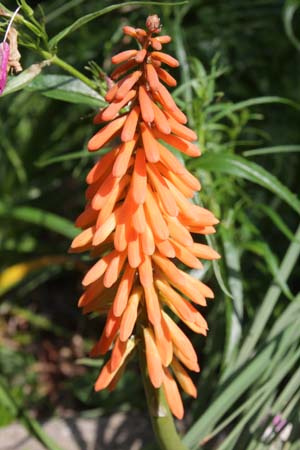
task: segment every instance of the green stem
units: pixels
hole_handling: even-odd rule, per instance
[[[97,88],[96,83],[91,80],[75,68],[61,59],[57,56],[53,55],[49,52],[43,50],[39,53],[47,60],[51,60],[51,63],[55,64],[60,67],[65,71],[69,73],[75,77],[79,79],[91,88],[95,90]]]
[[[147,402],[149,414],[151,419],[152,427],[158,443],[161,450],[187,450],[187,447],[182,442],[176,430],[173,418],[166,401],[162,386],[159,390],[153,387],[146,373],[146,365],[144,348],[139,348],[139,357],[140,365]]]

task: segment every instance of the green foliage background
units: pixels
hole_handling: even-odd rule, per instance
[[[82,317],[76,306],[76,299],[80,294],[80,279],[88,261],[66,255],[70,240],[77,232],[72,223],[84,206],[85,175],[96,156],[87,154],[86,143],[94,129],[90,119],[102,104],[106,86],[103,74],[111,71],[110,56],[131,45],[121,32],[124,23],[142,27],[148,13],[160,14],[164,32],[174,37],[167,50],[182,62],[176,73],[179,83],[173,93],[177,102],[188,115],[190,125],[197,131],[203,156],[196,160],[186,159],[185,163],[201,180],[203,188],[197,201],[212,209],[221,221],[212,243],[222,255],[222,260],[195,275],[208,280],[216,292],[216,299],[206,308],[210,331],[207,339],[193,337],[203,371],[195,378],[199,386],[199,398],[195,401],[185,400],[190,429],[184,439],[189,448],[244,449],[299,448],[300,360],[300,326],[299,266],[300,238],[299,215],[300,85],[299,30],[300,2],[296,0],[219,0],[213,1],[195,0],[183,5],[143,2],[124,2],[112,12],[105,13],[104,8],[113,6],[109,1],[54,0],[43,2],[32,10],[22,1],[21,19],[16,20],[24,73],[11,78],[0,100],[0,168],[1,190],[0,205],[1,293],[0,316],[0,422],[4,426],[17,417],[50,449],[58,448],[44,433],[36,420],[71,409],[82,414],[108,414],[117,409],[140,411],[145,407],[141,385],[134,364],[114,394],[94,394],[91,387],[102,362],[83,359],[102,329],[100,319]],[[285,445],[279,432],[266,437],[265,431],[278,413],[294,426]],[[57,34],[75,22],[79,27],[70,34]],[[12,12],[17,6],[12,0],[0,4]],[[1,18],[1,32],[5,30],[7,19]]]

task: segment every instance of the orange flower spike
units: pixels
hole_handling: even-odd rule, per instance
[[[112,173],[111,172],[108,176],[102,183],[91,200],[91,206],[96,210],[101,210],[111,195],[113,195],[114,190],[119,183],[120,182],[120,178],[114,177]]]
[[[179,220],[176,217],[166,216],[166,218],[171,238],[172,237],[182,244],[183,245],[188,247],[192,245],[193,243],[193,239],[187,228],[183,226]]]
[[[142,75],[142,71],[136,71],[124,78],[122,81],[119,87],[116,92],[115,97],[116,100],[122,100],[129,92],[134,86]]]
[[[148,162],[158,162],[160,157],[159,154],[158,144],[155,138],[150,129],[146,124],[142,122],[140,125],[141,129],[142,138],[145,152],[146,158]]]
[[[105,222],[104,221],[95,233],[94,232],[93,241],[93,245],[96,246],[100,244],[105,241],[108,236],[112,233],[116,226],[117,222],[117,217],[120,212],[120,207],[118,210],[113,212],[107,219]]]
[[[143,205],[141,204],[136,206],[136,208],[133,213],[131,219],[131,221],[129,221],[129,227],[133,229],[131,230],[134,231],[139,234],[143,234],[146,228],[147,220],[146,222],[146,217]]]
[[[196,141],[197,137],[196,133],[192,130],[176,121],[167,111],[166,114],[168,117],[168,121],[171,129],[173,133],[180,137],[190,141]]]
[[[151,57],[152,59],[160,61],[174,68],[179,66],[179,64],[178,60],[177,60],[171,56],[165,53],[157,51],[153,51],[155,52],[152,52]]]
[[[146,70],[147,80],[151,88],[154,92],[158,90],[160,82],[159,81],[158,75],[156,70],[152,64],[148,63],[147,65],[146,63]]]
[[[145,300],[148,318],[152,325],[156,325],[160,323],[161,319],[161,313],[159,301],[157,293],[154,287],[152,282],[145,286],[144,285]]]
[[[166,106],[167,110],[171,110],[172,111],[176,110],[177,106],[174,100],[169,92],[165,87],[163,84],[159,83],[157,91],[158,91],[160,98],[165,106]]]
[[[85,290],[78,302],[84,313],[92,312],[108,316],[100,338],[91,351],[91,356],[99,356],[111,351],[110,359],[103,367],[95,385],[96,390],[113,389],[122,375],[129,355],[136,345],[144,345],[147,368],[151,384],[156,388],[162,386],[172,413],[179,418],[183,417],[183,405],[173,373],[182,389],[194,398],[198,393],[184,366],[193,371],[199,372],[197,355],[190,341],[171,317],[176,316],[195,332],[206,335],[207,323],[196,307],[206,305],[206,298],[214,298],[210,288],[176,266],[176,259],[195,270],[203,267],[200,259],[215,260],[220,256],[206,244],[194,243],[192,233],[209,234],[215,231],[214,226],[218,221],[211,212],[192,203],[193,195],[202,188],[197,178],[193,176],[167,147],[171,146],[190,157],[200,156],[200,150],[192,143],[198,140],[196,134],[186,126],[187,118],[174,101],[166,86],[176,87],[176,80],[161,66],[178,67],[179,62],[161,49],[172,40],[169,36],[159,36],[161,29],[159,17],[155,15],[147,17],[146,30],[127,26],[123,27],[124,34],[137,40],[139,49],[127,50],[112,56],[112,63],[119,65],[111,74],[110,88],[105,97],[108,105],[95,116],[94,122],[102,127],[88,142],[88,151],[97,151],[113,141],[113,149],[98,160],[85,179],[89,185],[86,191],[87,205],[75,223],[84,229],[72,242],[70,252],[88,251],[96,260],[82,281]],[[170,311],[171,318],[163,309]]]
[[[108,264],[108,266],[105,272],[104,278],[103,280],[104,286],[108,288],[112,286],[117,280],[121,272],[127,256],[126,252],[122,252],[124,253],[117,253]]]
[[[128,303],[121,320],[120,327],[120,339],[126,342],[131,335],[133,331],[138,315],[138,308],[140,301],[142,297],[143,291],[140,286],[133,289],[132,293],[129,298]]]
[[[91,268],[86,274],[83,280],[82,281],[83,286],[87,286],[99,279],[100,279],[105,272],[109,264],[113,258],[117,255],[116,251],[114,251],[105,256],[96,263]]]
[[[132,140],[136,131],[137,123],[139,118],[140,110],[139,106],[135,106],[130,112],[128,115],[123,127],[121,135],[121,141],[126,142]]]
[[[75,226],[79,228],[86,228],[92,224],[94,223],[97,218],[98,214],[98,212],[89,206],[86,207],[86,208],[78,217],[75,222]]]
[[[86,183],[90,185],[94,183],[106,173],[108,169],[112,167],[115,157],[119,150],[119,146],[104,155],[95,165],[90,171],[87,176],[86,179]]]
[[[141,114],[143,119],[146,123],[151,122],[154,120],[154,113],[151,99],[150,98],[145,87],[141,85],[139,88],[139,102],[141,110]]]
[[[182,178],[178,176],[166,168],[163,164],[159,163],[156,164],[156,165],[159,171],[163,177],[170,181],[173,185],[175,185],[180,192],[187,198],[193,198],[193,197],[195,193],[195,189],[191,189],[185,182]]]
[[[163,316],[166,322],[171,334],[172,340],[174,344],[174,346],[178,348],[186,357],[192,361],[197,361],[197,355],[190,341],[187,337],[178,326],[167,314],[163,312]]]
[[[106,93],[105,98],[106,101],[109,102],[113,101],[118,90],[120,83],[120,82],[118,83],[113,85],[110,90]]]
[[[115,370],[118,368],[126,350],[126,342],[121,341],[119,337],[118,337],[115,342],[111,355],[109,362],[110,365],[109,370],[113,372]]]
[[[78,301],[78,307],[82,307],[86,305],[92,301],[105,289],[103,284],[103,280],[101,279],[102,280],[98,280],[89,286],[81,296]]]
[[[177,311],[187,320],[193,322],[194,320],[194,316],[193,311],[188,307],[189,303],[184,298],[180,296],[178,292],[173,289],[168,283],[167,281],[162,278],[155,278],[155,284],[159,290],[162,295],[163,300],[171,307],[171,305],[174,306]]]
[[[153,234],[151,229],[149,225],[146,222],[146,227],[144,232],[141,235],[141,244],[143,252],[147,255],[151,255],[154,253],[155,249],[155,243]]]
[[[135,28],[130,26],[124,26],[123,29],[123,33],[135,38],[137,37],[137,34]]]
[[[127,264],[124,273],[120,282],[118,288],[113,304],[113,314],[117,317],[122,315],[126,307],[131,290],[133,285],[135,274],[135,270]]]
[[[108,351],[116,337],[120,324],[122,318],[116,317],[113,314],[111,309],[108,313],[105,327],[100,338],[96,343],[90,352],[90,357],[95,357],[100,355],[104,355]]]
[[[127,115],[120,117],[111,122],[102,129],[91,138],[88,143],[88,150],[90,151],[94,151],[98,150],[105,144],[121,129],[125,122],[127,117]],[[96,119],[94,122],[97,123]]]
[[[197,243],[193,243],[191,250],[194,254],[196,256],[199,258],[201,258],[209,260],[219,259],[220,257],[220,255],[214,250],[207,245]]]
[[[118,67],[112,72],[111,77],[112,80],[117,80],[129,70],[136,66],[137,66],[137,62],[133,59],[130,60],[125,62]]]
[[[161,357],[162,364],[166,367],[170,365],[173,357],[173,348],[171,336],[170,332],[162,316],[161,321],[154,325],[155,342]]]
[[[147,180],[146,167],[145,154],[142,148],[138,148],[136,152],[136,156],[132,178],[132,186],[131,184],[133,200],[138,204],[142,204],[145,202],[147,191]]]
[[[174,358],[171,365],[175,375],[178,381],[182,388],[186,393],[194,398],[198,397],[197,396],[197,389],[188,374],[183,367],[178,361],[176,358]]]
[[[161,109],[154,103],[153,102],[154,120],[155,125],[159,131],[165,134],[169,134],[171,132],[171,128],[165,115]]]
[[[163,370],[160,356],[156,345],[154,336],[152,330],[149,328],[144,328],[143,332],[144,334],[145,347],[147,366],[149,375],[151,382],[155,388],[159,388],[163,381]]]
[[[95,390],[98,391],[106,388],[114,379],[118,372],[122,367],[126,359],[133,350],[135,346],[135,342],[132,340],[128,340],[126,343],[126,348],[118,362],[118,366],[113,370],[111,368],[111,363],[109,360],[103,368],[95,384]]]
[[[169,230],[160,209],[157,204],[154,197],[153,192],[148,185],[145,205],[146,207],[146,215],[154,235],[162,240],[166,240],[169,236]]]
[[[177,385],[175,381],[171,375],[168,369],[164,369],[163,385],[166,398],[172,412],[177,419],[182,419],[184,414],[184,409],[180,394]]]
[[[144,254],[144,256],[142,262],[138,268],[139,276],[139,277],[141,284],[144,288],[147,287],[151,286],[153,283],[153,269],[151,259],[148,255]],[[149,306],[151,309],[151,304]]]
[[[152,38],[150,39],[151,45],[153,48],[154,49],[160,51],[162,48],[162,44],[156,39],[158,38]]]
[[[155,243],[161,255],[165,256],[168,258],[175,258],[176,255],[175,252],[174,248],[171,243],[170,240],[159,240],[157,237],[155,240]]]
[[[126,51],[120,52],[119,54],[115,55],[111,58],[113,64],[119,64],[129,60],[131,58],[137,55],[137,50],[128,50]]]
[[[181,261],[187,266],[192,268],[193,269],[203,269],[203,265],[196,256],[191,253],[188,248],[187,248],[175,241],[175,240],[171,239],[170,241],[173,246],[175,249],[176,258],[177,258]]]
[[[130,182],[130,175],[125,175],[120,182],[116,184],[103,207],[98,215],[96,223],[96,233],[98,233],[100,227],[105,223],[108,218],[112,213],[116,213],[120,207],[116,207],[116,204],[124,194],[124,190],[126,189]]]
[[[92,242],[93,237],[94,233],[93,227],[89,227],[83,231],[73,239],[70,250],[73,251],[77,249],[79,247],[84,247]]]
[[[175,87],[177,85],[177,81],[165,70],[166,69],[160,68],[155,69],[157,70],[158,77],[169,86],[171,87]]]
[[[138,51],[135,57],[135,61],[138,63],[142,63],[144,60],[146,56],[147,52],[147,50],[146,49],[142,49]]]
[[[99,116],[99,120],[107,121],[111,120],[116,117],[116,116],[122,108],[126,105],[134,98],[136,94],[136,90],[130,90],[125,97],[120,100],[113,101]]]
[[[142,254],[140,244],[139,234],[133,229],[130,234],[129,238],[128,247],[128,260],[129,264],[132,268],[136,268],[141,264],[142,258]]]
[[[112,173],[113,177],[122,177],[127,171],[130,159],[131,156],[137,141],[138,137],[139,136],[135,135],[132,140],[128,141],[124,143],[120,146],[120,150],[115,160],[115,162],[112,169]]]
[[[171,42],[172,39],[171,38],[169,35],[161,35],[163,36],[159,36],[155,37],[155,41],[156,40],[163,44],[167,44]]]

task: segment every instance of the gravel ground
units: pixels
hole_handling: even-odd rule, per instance
[[[139,450],[144,446],[152,443],[154,439],[150,423],[145,417],[118,413],[108,418],[90,419],[75,418],[57,419],[53,419],[44,423],[43,428],[49,436],[53,438],[60,447],[64,450]],[[13,424],[5,428],[0,428],[0,450],[45,450],[44,446],[40,444],[37,440],[30,437],[25,428],[18,424]]]

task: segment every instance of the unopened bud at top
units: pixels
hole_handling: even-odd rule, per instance
[[[160,22],[160,18],[155,14],[155,15],[148,16],[146,22],[146,26],[149,31],[153,33],[159,33],[161,30]]]

